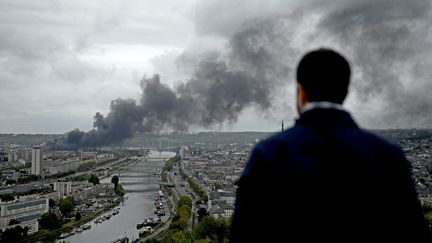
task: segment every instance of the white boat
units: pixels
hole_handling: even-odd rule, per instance
[[[83,230],[86,230],[91,228],[91,224],[84,224],[83,226]]]
[[[147,235],[151,233],[153,230],[150,226],[147,226],[145,227],[139,232],[139,236],[142,237]]]
[[[60,239],[64,239],[68,237],[69,236],[71,235],[68,233],[63,233],[57,238]]]

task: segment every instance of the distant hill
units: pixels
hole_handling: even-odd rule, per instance
[[[0,146],[4,144],[5,143],[18,144],[31,146],[32,145],[38,145],[47,141],[48,141],[60,138],[60,137],[64,135],[56,134],[0,134]]]
[[[137,146],[141,145],[158,147],[160,142],[163,147],[169,146],[190,145],[201,143],[212,144],[253,143],[257,140],[261,140],[270,136],[275,133],[267,132],[198,132],[200,133],[186,134],[170,134],[166,135],[144,134],[138,134],[131,138],[124,141],[120,146]],[[61,138],[63,134],[0,134],[0,145],[7,143],[21,144],[30,146],[39,144]],[[432,129],[385,129],[383,130],[371,130],[371,131],[392,141],[395,141],[403,139],[417,139],[432,138]]]
[[[200,143],[213,144],[226,144],[237,143],[241,144],[248,143],[252,143],[256,141],[267,137],[273,134],[269,132],[202,132],[194,134],[174,134],[164,135],[142,134],[137,135],[130,139],[126,140],[123,144],[125,146],[146,145],[155,147],[159,147],[159,140],[161,143],[162,147],[168,146],[191,145]]]

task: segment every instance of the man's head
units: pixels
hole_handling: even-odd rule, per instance
[[[344,101],[348,92],[351,72],[349,63],[343,56],[332,50],[328,49],[319,49],[307,53],[301,60],[297,69],[297,107],[300,112],[306,103],[311,102],[317,102],[324,101],[342,104]]]

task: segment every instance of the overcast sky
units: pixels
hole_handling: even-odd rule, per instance
[[[188,65],[205,52],[216,51],[228,56],[231,63],[239,62],[238,66],[247,71],[247,65],[231,56],[239,37],[248,31],[256,30],[262,38],[262,31],[276,27],[278,34],[272,33],[268,44],[288,46],[278,50],[277,60],[284,63],[282,69],[294,68],[301,55],[309,49],[324,45],[341,50],[354,64],[354,81],[371,79],[371,72],[380,72],[374,83],[358,81],[348,99],[347,106],[362,125],[372,128],[399,127],[425,127],[430,123],[430,71],[430,30],[427,24],[430,20],[429,1],[367,1],[363,4],[358,4],[354,1],[335,1],[331,4],[324,4],[320,1],[261,1],[237,0],[233,1],[161,0],[46,1],[30,0],[0,1],[0,133],[63,133],[75,128],[86,131],[92,128],[94,113],[108,114],[111,100],[131,98],[140,100],[141,95],[140,80],[159,72],[161,81],[172,88],[188,79],[191,72]],[[282,84],[272,93],[276,98],[266,112],[247,105],[235,122],[219,124],[205,129],[229,131],[243,131],[247,130],[272,131],[279,129],[282,118],[288,124],[295,118],[293,80],[293,71],[286,71],[286,84]],[[387,65],[385,72],[374,66]],[[198,125],[191,130],[203,130]],[[389,105],[393,98],[396,105]]]

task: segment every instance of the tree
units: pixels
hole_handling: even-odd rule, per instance
[[[41,220],[40,218],[39,223],[42,229],[55,229],[60,227],[61,225],[61,224],[57,217],[54,213],[45,213],[41,215]]]
[[[82,171],[87,170],[95,166],[96,164],[96,162],[94,161],[88,161],[90,162],[85,162],[79,165],[78,170],[78,171]]]
[[[15,219],[11,219],[9,222],[10,227],[12,225],[18,224],[21,222]]]
[[[24,229],[20,226],[19,225],[13,228],[9,228],[4,231],[1,236],[2,236],[2,242],[14,242],[19,241],[22,237],[26,236],[28,231],[28,227],[25,227]]]
[[[49,207],[51,208],[55,207],[55,201],[54,200],[50,198],[49,201]]]
[[[97,175],[93,174],[91,174],[89,179],[88,181],[94,185],[99,184],[99,179]]]
[[[76,205],[75,202],[74,198],[71,196],[66,197],[64,200],[69,200],[73,205],[74,207]]]
[[[41,242],[55,242],[57,238],[57,233],[54,231],[48,231],[43,238],[43,241]]]
[[[4,195],[0,197],[3,202],[11,201],[15,200],[15,197],[13,195],[9,194],[8,195]]]
[[[167,173],[164,171],[162,171],[161,174],[161,178],[162,182],[167,182],[168,181],[167,177]]]
[[[209,215],[206,209],[205,208],[201,208],[197,211],[198,217],[198,221],[200,221],[205,217]]]
[[[179,208],[184,205],[187,205],[190,209],[192,206],[192,201],[188,196],[184,196],[184,195],[180,197],[177,203],[177,207]]]
[[[222,185],[219,183],[214,183],[214,189],[217,190],[223,189],[223,185]]]
[[[229,235],[230,225],[230,221],[226,219],[222,218],[217,218],[217,219],[211,216],[207,216],[202,219],[196,226],[193,231],[193,233],[196,239],[206,239],[208,238],[215,242],[223,242],[228,239]]]
[[[170,171],[173,167],[173,163],[172,159],[168,159],[170,160],[166,161],[165,166],[165,170]]]
[[[12,185],[17,183],[15,180],[11,179],[6,181],[6,185]]]
[[[60,200],[59,207],[61,212],[63,216],[67,215],[73,211],[74,209],[74,203],[71,199],[70,201],[70,197],[67,197],[67,198]]]
[[[80,212],[76,212],[75,216],[75,220],[78,221],[81,219],[81,213]]]
[[[124,196],[125,193],[123,187],[120,185],[118,185],[115,189],[115,193],[120,196]]]
[[[117,187],[119,182],[119,179],[117,175],[114,175],[111,180],[111,183],[115,184],[114,185],[114,186],[115,191]]]

